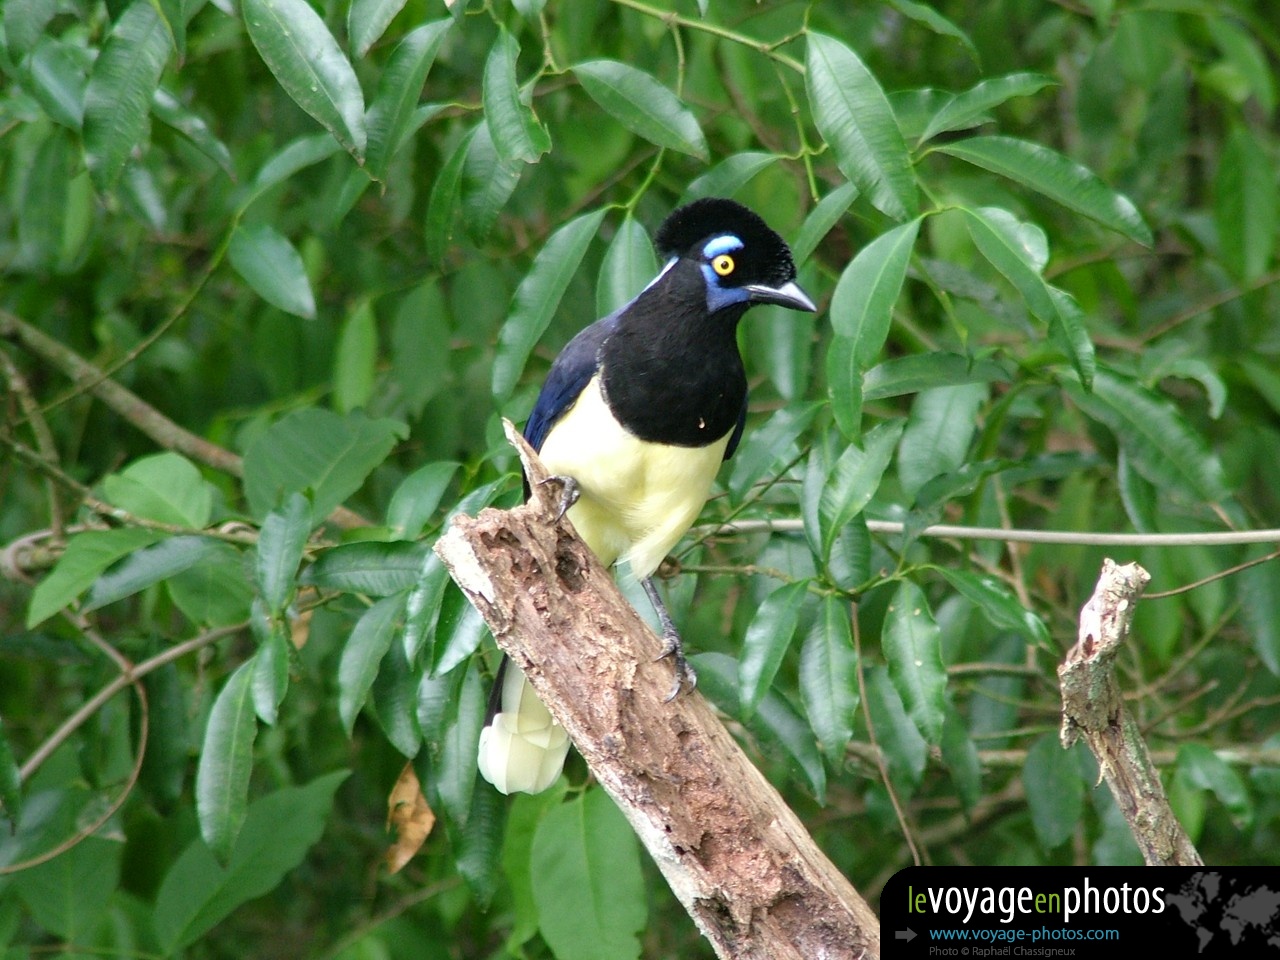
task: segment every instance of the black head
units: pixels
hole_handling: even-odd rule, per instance
[[[677,209],[667,217],[657,233],[656,244],[661,254],[670,260],[685,259],[699,263],[707,283],[708,307],[712,312],[728,306],[757,303],[774,303],[794,309],[812,311],[817,308],[795,283],[796,270],[788,245],[757,214],[737,202],[722,198],[704,198]]]

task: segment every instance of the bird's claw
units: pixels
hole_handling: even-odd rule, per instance
[[[686,690],[693,690],[698,682],[696,673],[683,654],[681,639],[675,631],[663,631],[664,647],[655,662],[674,656],[674,668],[675,680],[672,688],[663,701],[670,702]]]
[[[558,501],[555,521],[559,522],[573,505],[577,502],[581,495],[580,485],[574,477],[565,475],[553,475],[546,478],[540,483],[558,482],[561,486],[561,493]]]

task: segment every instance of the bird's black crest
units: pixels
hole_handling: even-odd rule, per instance
[[[791,253],[785,241],[755,213],[746,207],[730,199],[710,197],[698,200],[677,209],[668,216],[659,229],[655,241],[662,256],[698,256],[703,243],[712,237],[728,234],[736,235],[743,243],[743,268],[733,283],[758,282],[777,286],[794,280],[796,272]]]

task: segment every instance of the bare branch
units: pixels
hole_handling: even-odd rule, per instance
[[[1151,576],[1136,563],[1122,566],[1106,559],[1095,592],[1081,612],[1079,638],[1058,669],[1063,698],[1062,743],[1067,749],[1083,736],[1093,753],[1148,865],[1202,865],[1202,860],[1173,813],[1136,721],[1124,707],[1114,669],[1115,657],[1128,636],[1137,600]]]
[[[530,503],[506,512],[488,508],[475,519],[459,515],[435,547],[453,577],[488,622],[498,643],[526,673],[536,692],[567,731],[592,770],[632,824],[682,904],[722,958],[841,960],[879,956],[879,923],[868,905],[815,845],[796,816],[744,754],[702,696],[695,691],[664,704],[671,682],[669,665],[654,660],[662,645],[623,597],[610,576],[564,520],[555,522],[557,492],[526,445],[522,454],[534,493]]]

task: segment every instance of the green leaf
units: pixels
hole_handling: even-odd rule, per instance
[[[348,41],[358,58],[364,58],[370,49],[384,33],[389,25],[406,4],[406,0],[352,0],[347,17],[347,31]],[[411,31],[402,42],[408,41],[410,35],[415,31]],[[442,22],[447,25],[453,23],[450,19]]]
[[[424,238],[428,256],[434,262],[442,262],[453,239],[454,216],[458,201],[465,165],[478,130],[484,128],[483,124],[463,137],[444,164],[432,185],[424,228]]]
[[[970,57],[976,62],[979,58],[978,52],[969,36],[953,22],[926,4],[912,0],[889,0],[890,5],[905,16],[923,25],[936,34],[954,39],[960,42]]]
[[[447,32],[453,21],[448,18],[420,25],[406,34],[397,46],[379,79],[377,92],[366,114],[368,137],[367,167],[371,175],[385,181],[392,160],[411,132],[419,100],[428,75]],[[393,6],[397,11],[405,0],[354,0],[349,16],[349,23],[355,20],[358,8],[368,8],[376,4],[382,10]],[[357,44],[357,55],[363,57],[366,51]]]
[[[447,586],[451,582],[447,570],[438,556],[433,552],[428,552],[420,562],[414,582],[406,601],[406,622],[402,640],[406,658],[410,663],[416,663],[428,642],[434,642],[436,625]],[[428,662],[434,661],[434,648],[427,657]]]
[[[796,631],[802,607],[808,594],[809,581],[799,581],[781,586],[770,594],[758,607],[744,637],[739,676],[740,690],[740,712],[742,719],[749,720],[771,685]]]
[[[46,36],[38,44],[27,59],[28,78],[24,83],[32,97],[52,120],[72,130],[82,130],[88,74],[93,64],[86,51],[77,45]],[[16,5],[11,1],[3,10],[11,9]]]
[[[187,139],[199,151],[218,165],[228,177],[234,179],[236,175],[233,159],[228,148],[213,132],[206,121],[186,106],[172,94],[161,87],[155,91],[151,106],[154,116]]]
[[[322,776],[303,786],[282,788],[249,805],[240,835],[225,866],[219,864],[199,839],[188,846],[166,874],[155,899],[154,926],[164,955],[171,956],[195,942],[240,905],[275,890],[285,875],[300,863],[308,850],[319,840],[332,807],[334,793],[349,774],[342,770]]]
[[[864,370],[872,364],[882,349],[890,328],[893,308],[900,293],[920,223],[918,218],[892,229],[864,247],[844,270],[834,292],[829,313],[837,334],[852,338],[858,367]]]
[[[256,587],[270,615],[278,619],[292,600],[298,568],[311,530],[311,507],[305,496],[295,492],[287,499],[282,507],[269,513],[263,522],[256,548],[254,575]]]
[[[824,556],[829,555],[832,544],[843,526],[864,509],[876,492],[905,426],[905,421],[899,419],[880,423],[865,435],[862,450],[852,443],[844,452],[828,474],[820,499],[820,515],[822,523],[822,548]]]
[[[704,161],[708,159],[708,146],[704,135],[693,115],[674,94],[651,75],[627,64],[612,60],[601,59],[579,63],[571,69],[589,96],[603,109],[626,128],[653,144],[691,155]]]
[[[1259,277],[1270,265],[1276,242],[1277,224],[1277,189],[1275,165],[1266,147],[1245,127],[1238,127],[1229,136],[1220,156],[1214,186],[1214,217],[1217,228],[1222,260],[1234,275],[1247,282]]]
[[[508,949],[515,953],[512,948],[526,943],[537,933],[538,920],[533,888],[542,878],[534,878],[532,870],[532,847],[537,828],[547,812],[560,806],[565,800],[566,782],[562,777],[544,792],[535,795],[517,794],[512,799],[503,840],[502,865],[512,901],[514,916],[513,928],[507,940]]]
[[[1173,404],[1137,383],[1110,370],[1099,369],[1091,393],[1069,384],[1068,389],[1074,401],[1089,417],[1102,423],[1111,430],[1135,469],[1150,482],[1193,503],[1223,504],[1229,496],[1222,465],[1203,438],[1193,430]]]
[[[762,171],[773,164],[778,158],[775,154],[754,151],[731,154],[710,170],[691,181],[677,205],[683,205],[704,197],[731,197]]]
[[[977,749],[966,728],[964,719],[948,701],[940,748],[941,756],[966,810],[971,810],[982,797],[982,767]]]
[[[252,695],[254,662],[251,658],[234,672],[216,696],[208,719],[196,773],[195,790],[196,811],[202,838],[219,862],[227,863],[247,814],[249,785],[257,727]]]
[[[344,417],[321,408],[307,407],[292,412],[258,435],[244,455],[245,491],[253,516],[263,517],[291,493],[311,491],[313,506],[313,521],[319,522],[362,486],[368,476],[407,432],[402,423],[388,419],[371,419],[357,411]]]
[[[505,886],[505,877],[501,869],[508,805],[507,798],[494,789],[473,789],[471,806],[461,830],[453,834],[456,844],[456,864],[481,909],[488,909],[496,893]]]
[[[601,316],[608,315],[634,299],[658,274],[658,265],[651,238],[643,225],[628,213],[619,227],[608,247],[601,265],[596,296],[597,313]]]
[[[487,628],[482,616],[461,591],[451,581],[446,583],[440,603],[433,652],[432,672],[445,675],[471,656],[478,648],[486,634]]]
[[[937,572],[959,593],[981,611],[990,624],[999,630],[1013,632],[1035,645],[1049,646],[1050,636],[1047,626],[1038,615],[1022,606],[1010,589],[994,576],[946,567],[937,567]]]
[[[934,620],[923,593],[913,582],[903,580],[897,589],[886,613],[881,641],[891,680],[900,695],[909,715],[929,744],[936,745],[940,742],[945,711],[946,674],[941,655],[941,632]]]
[[[907,149],[888,101],[880,85],[855,52],[838,40],[812,31],[807,36],[807,89],[815,124],[832,149],[841,172],[867,195],[875,207],[896,220],[909,220],[918,214],[918,196],[915,176]]]
[[[1064,291],[1048,284],[1047,289],[1057,313],[1050,321],[1050,338],[1069,359],[1086,388],[1092,387],[1097,371],[1096,352],[1088,331],[1083,311],[1074,299]]]
[[[320,162],[335,154],[340,148],[331,136],[323,133],[298,138],[285,145],[263,164],[250,184],[246,196],[240,201],[240,209],[245,209],[261,194],[281,183],[301,170]]]
[[[115,23],[93,67],[85,93],[84,112],[84,135],[86,163],[98,191],[109,191],[115,187],[135,148],[146,139],[151,104],[172,48],[171,36],[155,7],[149,3],[135,2],[128,7]]]
[[[377,323],[369,300],[363,298],[343,323],[334,357],[333,392],[333,405],[337,412],[344,414],[367,405],[373,393],[377,371],[378,353]]]
[[[1079,213],[1148,247],[1153,244],[1152,232],[1131,200],[1111,189],[1089,169],[1069,158],[1040,144],[1003,136],[979,136],[939,146],[934,150],[951,155],[1022,184]]]
[[[449,321],[451,311],[438,277],[430,277],[409,290],[399,301],[393,312],[389,350],[391,366],[389,386],[399,391],[399,406],[408,417],[420,417],[429,401],[445,390],[456,354],[452,351],[439,349],[438,344],[453,336]]]
[[[516,75],[516,60],[520,49],[517,39],[504,28],[500,27],[499,33],[486,61],[483,77],[483,101],[485,118],[492,139],[502,160],[534,163],[550,149],[550,139],[545,127],[538,121],[531,108],[522,102]]]
[[[26,625],[30,630],[70,604],[84,591],[114,562],[161,539],[161,534],[136,527],[101,531],[86,531],[74,534],[68,541],[65,550],[53,568],[34,589],[27,612]]]
[[[800,435],[808,429],[821,406],[819,402],[790,405],[779,410],[758,428],[748,432],[735,455],[729,485],[735,499],[739,501],[745,497],[753,485],[775,466],[779,467],[794,459],[797,453],[795,444]]]
[[[493,367],[492,390],[494,397],[503,401],[511,395],[533,348],[547,328],[603,219],[605,211],[601,209],[575,218],[557,230],[547,241],[514,295],[509,318],[501,330]]]
[[[800,692],[807,716],[824,754],[837,768],[842,764],[846,748],[852,736],[859,697],[856,670],[856,656],[852,641],[851,620],[852,608],[848,600],[829,594],[822,599],[818,615],[801,648],[799,671]]]
[[[1273,561],[1253,566],[1240,574],[1239,597],[1241,614],[1249,628],[1251,644],[1263,663],[1273,675],[1280,676],[1280,563]]]
[[[860,434],[864,398],[861,371],[857,356],[857,342],[853,338],[834,334],[829,344],[826,360],[826,372],[829,397],[835,422],[840,432],[846,440],[856,440]]]
[[[465,670],[453,704],[454,710],[448,726],[440,738],[439,761],[433,780],[446,814],[455,822],[462,823],[469,816],[473,796],[477,786],[477,744],[485,720],[486,698],[480,679],[477,661],[473,661]],[[489,790],[488,784],[480,784],[480,789]]]
[[[380,597],[387,597],[412,587],[417,581],[423,564],[431,554],[429,544],[412,541],[355,541],[350,543],[337,545],[321,553],[303,575],[302,582],[322,589],[342,591]]]
[[[494,143],[487,123],[482,123],[475,131],[466,156],[463,181],[463,219],[469,236],[477,245],[488,239],[499,214],[510,198],[519,182],[521,174],[526,165],[517,159],[504,160]]]
[[[1007,210],[987,207],[965,210],[967,226],[976,246],[983,255],[1021,294],[1034,314],[1047,323],[1057,318],[1057,309],[1041,273],[1048,257],[1047,245],[1043,232],[1033,225],[1021,222]]]
[[[826,771],[810,726],[776,690],[771,689],[763,697],[747,726],[751,734],[767,744],[774,744],[792,758],[805,776],[817,801],[823,803],[826,786]],[[727,715],[739,714],[739,668],[736,660],[724,654],[699,654],[692,658],[700,679],[700,687]]]
[[[9,55],[16,61],[31,50],[44,35],[46,26],[59,12],[59,0],[7,0],[0,12]]]
[[[216,553],[216,543],[208,538],[193,536],[174,536],[135,551],[103,573],[95,580],[81,607],[81,612],[89,612],[140,592],[151,586],[207,561]]]
[[[982,81],[970,89],[951,97],[931,118],[918,139],[924,142],[943,132],[964,129],[977,125],[986,119],[988,111],[1013,98],[1031,95],[1057,82],[1051,77],[1034,73],[1014,73]]]
[[[198,468],[180,454],[167,452],[139,458],[119,473],[108,476],[103,483],[104,497],[111,503],[137,516],[164,523],[200,529],[208,525],[213,509],[213,489],[203,478]]]
[[[266,223],[239,225],[232,236],[228,254],[232,266],[256,293],[268,302],[284,311],[306,319],[314,319],[316,314],[315,299],[301,256],[288,239]]]
[[[639,939],[648,915],[638,844],[634,832],[607,794],[598,787],[548,811],[539,824],[533,839],[531,871],[540,880],[532,886],[541,934],[558,960],[625,960],[642,956]]]
[[[835,188],[822,198],[806,218],[790,244],[794,260],[797,266],[803,265],[809,258],[822,240],[847,211],[859,192],[855,184],[847,182]]]
[[[279,705],[287,692],[289,679],[290,647],[286,624],[282,619],[270,623],[265,636],[261,638],[258,651],[253,660],[254,668],[251,689],[255,713],[262,722],[269,725],[275,725]]]
[[[1041,846],[1047,852],[1054,850],[1071,838],[1083,813],[1084,805],[1084,786],[1072,756],[1062,748],[1057,733],[1048,733],[1039,738],[1028,750],[1022,773],[1022,780],[1034,829]]]
[[[990,360],[980,360],[952,353],[934,352],[889,359],[868,370],[863,377],[863,396],[868,400],[889,398],[918,392],[932,388],[973,383],[1007,382],[1010,376],[1002,366]]]
[[[980,252],[1021,294],[1032,313],[1049,325],[1052,337],[1071,361],[1085,386],[1091,386],[1096,369],[1095,353],[1085,325],[1083,313],[1068,294],[1050,285],[1043,279],[1042,272],[1048,259],[1047,240],[1042,230],[1034,225],[1020,221],[1006,210],[999,208],[965,209],[969,231]]]
[[[166,589],[175,605],[192,623],[202,626],[228,626],[240,623],[248,618],[254,595],[253,586],[246,577],[241,552],[228,544],[210,541],[211,552],[203,562],[166,580]]]
[[[356,717],[366,701],[383,658],[386,654],[399,627],[405,604],[405,597],[400,593],[382,599],[366,610],[357,622],[343,649],[338,669],[339,714],[348,737],[352,732]]]
[[[936,476],[958,469],[965,461],[973,435],[977,428],[977,415],[988,395],[986,385],[979,383],[933,388],[920,392],[913,402],[910,415],[898,449],[898,474],[904,492],[911,498],[930,480]]]
[[[285,92],[306,112],[326,128],[343,147],[358,159],[363,159],[366,142],[363,94],[353,69],[321,18],[305,0],[241,0],[241,12],[251,41]]]
[[[422,672],[406,659],[402,645],[395,643],[393,639],[379,665],[366,701],[366,705],[391,745],[406,758],[412,759],[420,751],[423,739],[416,715],[418,689]]]
[[[1244,781],[1230,765],[1208,746],[1200,743],[1184,743],[1177,749],[1177,773],[1195,787],[1212,792],[1226,808],[1237,829],[1247,830],[1252,823],[1255,815],[1254,805]]]
[[[867,706],[875,731],[876,739],[884,755],[890,778],[898,792],[908,798],[920,781],[928,754],[928,745],[920,733],[917,724],[907,714],[900,696],[885,668],[868,666],[865,671]]]
[[[1016,461],[999,459],[980,461],[970,461],[930,479],[916,492],[912,507],[905,520],[903,534],[903,549],[918,537],[925,528],[940,521],[946,506],[953,500],[969,496],[974,493],[986,478],[995,474],[1012,470],[1019,465]]]
[[[121,863],[125,845],[116,840],[90,835],[57,856],[20,872],[6,898],[17,895],[30,912],[30,917],[50,934],[74,943],[91,940],[104,917],[121,878]]]
[[[444,493],[460,466],[457,462],[439,461],[422,466],[400,483],[393,494],[387,512],[386,521],[395,540],[412,540],[418,538],[436,510]]]
[[[1276,81],[1266,56],[1258,40],[1265,38],[1269,43],[1275,34],[1260,33],[1257,39],[1226,16],[1210,15],[1203,20],[1216,45],[1224,54],[1226,61],[1222,65],[1244,80],[1248,91],[1255,97],[1263,114],[1270,117],[1276,107]]]

